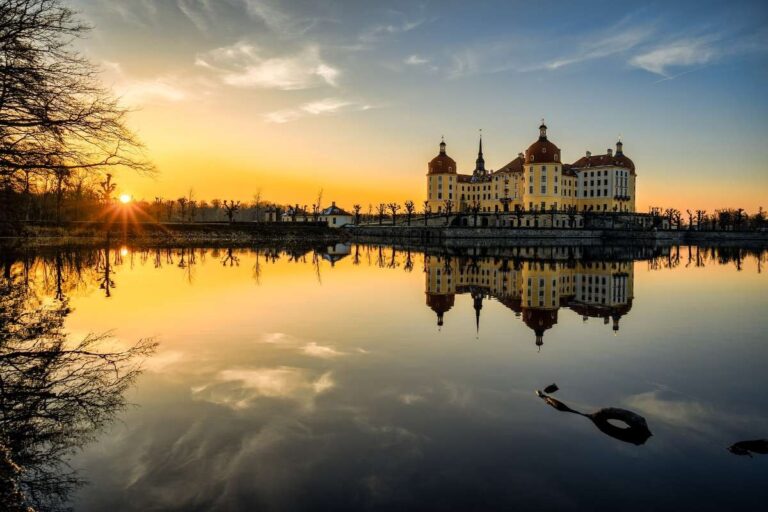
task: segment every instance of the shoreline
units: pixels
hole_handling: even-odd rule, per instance
[[[190,246],[263,245],[300,246],[345,243],[366,243],[394,245],[463,247],[524,246],[599,246],[736,245],[756,247],[768,247],[768,232],[664,230],[659,231],[602,229],[512,228],[488,228],[432,226],[391,226],[367,225],[344,228],[331,228],[322,223],[281,223],[198,223],[142,224],[126,226],[107,225],[96,223],[73,223],[61,226],[39,225],[24,226],[19,233],[0,235],[0,247],[94,246],[109,243],[139,246]]]

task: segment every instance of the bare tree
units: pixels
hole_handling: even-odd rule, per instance
[[[407,224],[409,227],[411,224],[411,220],[412,216],[415,211],[415,203],[411,200],[406,200],[404,203],[405,210],[406,214]]]
[[[454,205],[453,201],[450,199],[444,201],[445,210],[446,218],[446,223],[450,222],[449,221],[450,216],[452,212]]]
[[[185,221],[186,209],[187,204],[189,200],[185,197],[181,197],[177,199],[177,202],[179,206],[180,212],[180,221],[183,222]]]
[[[197,200],[196,202],[193,188],[190,188],[187,197],[187,204],[188,216],[187,218],[190,223],[194,219],[195,212],[197,205]]]
[[[93,174],[117,167],[124,167],[147,173],[155,171],[144,155],[142,146],[126,126],[127,111],[98,80],[99,69],[78,52],[73,42],[90,30],[61,0],[4,0],[0,6],[0,179],[7,197],[22,186],[32,170],[43,180],[58,173],[61,177],[75,170]],[[0,202],[0,215],[9,215],[10,202]]]
[[[383,225],[383,219],[386,213],[386,206],[384,203],[380,203],[377,207],[377,210],[379,225]]]
[[[354,216],[355,220],[355,225],[359,225],[360,223],[360,217],[361,205],[359,204],[354,204],[353,207]]]
[[[107,426],[126,404],[124,394],[139,374],[141,362],[156,349],[153,340],[144,340],[123,351],[110,351],[106,336],[91,334],[79,341],[68,337],[63,325],[70,309],[65,299],[56,299],[51,305],[41,308],[30,296],[29,288],[22,283],[14,284],[4,281],[0,283],[0,325],[4,326],[0,348],[0,373],[2,380],[0,391],[0,497],[2,510],[64,510],[69,495],[82,481],[68,465],[70,455],[90,441],[97,432]]]
[[[392,216],[392,225],[395,225],[396,221],[397,213],[401,208],[402,207],[398,204],[393,202],[388,204],[387,207],[390,211]]]
[[[229,200],[231,201],[224,200],[223,203],[224,210],[230,224],[235,223],[234,218],[237,212],[240,208],[240,201]]]
[[[259,217],[260,205],[262,197],[262,195],[261,188],[258,188],[256,193],[253,195],[255,215],[254,221],[257,222],[260,220]]]

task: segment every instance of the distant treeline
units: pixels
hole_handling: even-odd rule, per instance
[[[658,216],[662,216],[668,219],[671,228],[705,231],[756,231],[768,229],[768,216],[763,208],[759,207],[757,211],[750,213],[742,208],[729,208],[717,209],[712,212],[705,210],[687,210],[683,213],[673,208],[664,209],[658,208],[651,208],[651,213]]]

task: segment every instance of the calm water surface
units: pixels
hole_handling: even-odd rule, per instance
[[[626,252],[562,248],[485,250],[487,256],[458,251],[402,251],[387,247],[339,246],[317,251],[234,249],[144,249],[120,248],[7,255],[4,279],[33,288],[42,301],[66,300],[71,308],[64,325],[72,337],[111,330],[119,344],[153,336],[160,344],[125,397],[132,405],[74,454],[71,464],[87,482],[69,497],[75,510],[508,510],[513,509],[760,510],[768,498],[768,454],[735,455],[727,448],[739,441],[768,438],[768,279],[765,252],[680,248]],[[560,388],[553,397],[586,414],[609,406],[642,414],[652,435],[629,440],[607,435],[589,418],[556,410],[534,394],[553,382]]]

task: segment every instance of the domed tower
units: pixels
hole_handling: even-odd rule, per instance
[[[456,162],[446,154],[446,144],[443,138],[439,146],[439,154],[428,163],[427,186],[427,198],[429,206],[432,212],[442,212],[445,208],[445,201],[455,201],[455,193],[457,189],[457,169]]]
[[[534,209],[541,211],[548,211],[552,208],[558,208],[562,207],[561,200],[560,180],[562,171],[561,156],[560,150],[555,144],[548,140],[546,124],[542,118],[539,137],[525,152],[523,205],[526,210]]]
[[[526,325],[534,331],[535,337],[535,345],[540,348],[543,344],[543,336],[545,331],[553,327],[557,322],[557,309],[528,308],[524,308],[523,313],[523,320]]]
[[[442,327],[444,319],[444,314],[454,307],[455,299],[455,294],[437,294],[427,293],[426,304],[437,314],[437,327]]]

